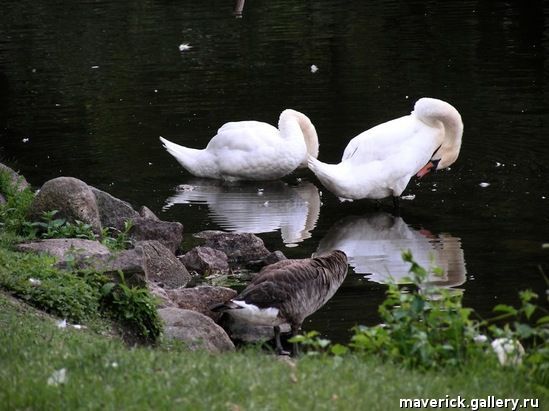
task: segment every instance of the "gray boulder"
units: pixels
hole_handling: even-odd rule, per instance
[[[134,219],[141,216],[134,210],[130,204],[94,187],[89,186],[95,197],[99,213],[101,223],[103,227],[111,227],[117,229],[115,230],[123,231],[125,221]]]
[[[201,313],[215,320],[218,320],[222,313],[211,312],[210,307],[213,305],[225,302],[236,296],[237,292],[229,288],[224,287],[204,286],[199,286],[191,288],[182,288],[170,290],[167,290],[167,294],[171,301],[176,304],[179,308],[193,310]]]
[[[214,353],[218,353],[235,350],[234,345],[223,329],[219,326],[210,318],[204,315],[194,311],[171,307],[168,307],[157,310],[164,323],[164,336],[169,339],[176,339],[182,341],[192,350],[205,350]]]
[[[94,232],[100,233],[102,226],[95,196],[89,186],[81,180],[71,177],[59,177],[48,181],[44,184],[32,202],[30,213],[30,218],[36,221],[40,220],[43,212],[55,210],[59,211],[58,217],[63,218],[72,223],[78,220],[91,225]]]
[[[288,258],[281,251],[277,250],[277,251],[272,252],[266,256],[261,259],[247,262],[245,266],[248,269],[254,271],[259,271],[265,266],[270,265],[283,260],[285,260]]]
[[[160,221],[160,220],[152,210],[145,206],[142,206],[139,210],[138,212],[140,216],[144,218],[153,220]]]
[[[171,251],[158,241],[142,241],[137,243],[135,247],[136,251],[140,252],[143,258],[143,267],[148,281],[152,281],[162,285],[163,287],[169,289],[183,287],[187,285],[191,279],[191,276],[186,268],[175,256]]]
[[[110,250],[105,246],[99,242],[85,239],[70,238],[68,239],[63,238],[59,239],[48,239],[25,243],[21,243],[16,246],[16,249],[23,252],[46,253],[55,257],[62,261],[69,260],[87,260],[93,257],[110,255]]]
[[[193,236],[205,240],[204,246],[219,250],[226,254],[230,262],[241,263],[255,260],[259,260],[270,254],[269,250],[266,248],[262,239],[251,233],[231,233],[220,231],[209,230],[200,232]]]
[[[17,191],[21,191],[30,186],[24,177],[9,167],[1,163],[0,164],[0,172],[6,173],[10,178],[11,182],[11,184],[15,187]]]
[[[170,250],[173,254],[177,251],[183,239],[183,225],[178,222],[169,222],[140,217],[140,216],[133,219],[133,225],[130,231],[130,239],[136,241],[157,240]]]
[[[226,272],[229,268],[227,255],[223,252],[209,247],[198,246],[193,248],[182,256],[178,257],[181,262],[186,266],[188,270],[192,270],[202,274],[207,275],[218,272]]]
[[[159,308],[174,307],[178,307],[170,298],[167,291],[154,282],[148,281],[146,285],[150,293],[156,298],[157,302],[157,307]]]

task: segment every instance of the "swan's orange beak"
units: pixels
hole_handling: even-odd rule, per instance
[[[418,171],[416,175],[417,177],[422,178],[432,170],[436,170],[437,165],[440,160],[431,160]]]

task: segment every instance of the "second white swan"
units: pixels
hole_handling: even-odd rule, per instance
[[[460,113],[451,105],[444,101],[432,98],[422,98],[417,101],[411,114],[378,125],[360,134],[351,140],[345,150],[340,164],[326,164],[309,155],[308,165],[324,186],[342,200],[371,199],[380,199],[392,196],[397,201],[413,175],[423,176],[433,169],[443,169],[454,163],[460,152],[463,130],[463,124]]]
[[[267,123],[255,121],[247,121],[231,122],[224,124],[210,141],[205,149],[193,149],[176,144],[160,137],[161,141],[168,152],[188,171],[195,176],[199,177],[229,180],[252,180],[261,181],[278,179],[292,172],[297,168],[307,168],[307,155],[315,159],[318,155],[319,144],[316,129],[308,117],[302,113],[291,109],[286,109],[279,116],[278,129]]]

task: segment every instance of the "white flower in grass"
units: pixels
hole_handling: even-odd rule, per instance
[[[34,286],[38,286],[41,285],[41,281],[40,279],[32,278],[32,277],[28,279],[29,283]]]
[[[507,338],[496,338],[491,344],[493,350],[497,356],[498,360],[502,366],[517,366],[522,363],[522,359],[525,354],[524,348],[518,340]]]
[[[61,369],[54,371],[48,379],[47,384],[51,386],[56,386],[67,383],[67,372],[66,368],[61,368]]]

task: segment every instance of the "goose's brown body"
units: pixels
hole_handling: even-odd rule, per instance
[[[305,318],[319,309],[334,295],[346,276],[348,267],[346,254],[339,250],[335,250],[324,256],[313,258],[284,260],[265,267],[238,296],[225,303],[213,308],[216,311],[227,311],[231,315],[258,325],[269,325],[275,327],[275,334],[277,338],[277,349],[281,349],[278,337],[278,326],[285,323],[289,324],[294,334],[298,332]]]

